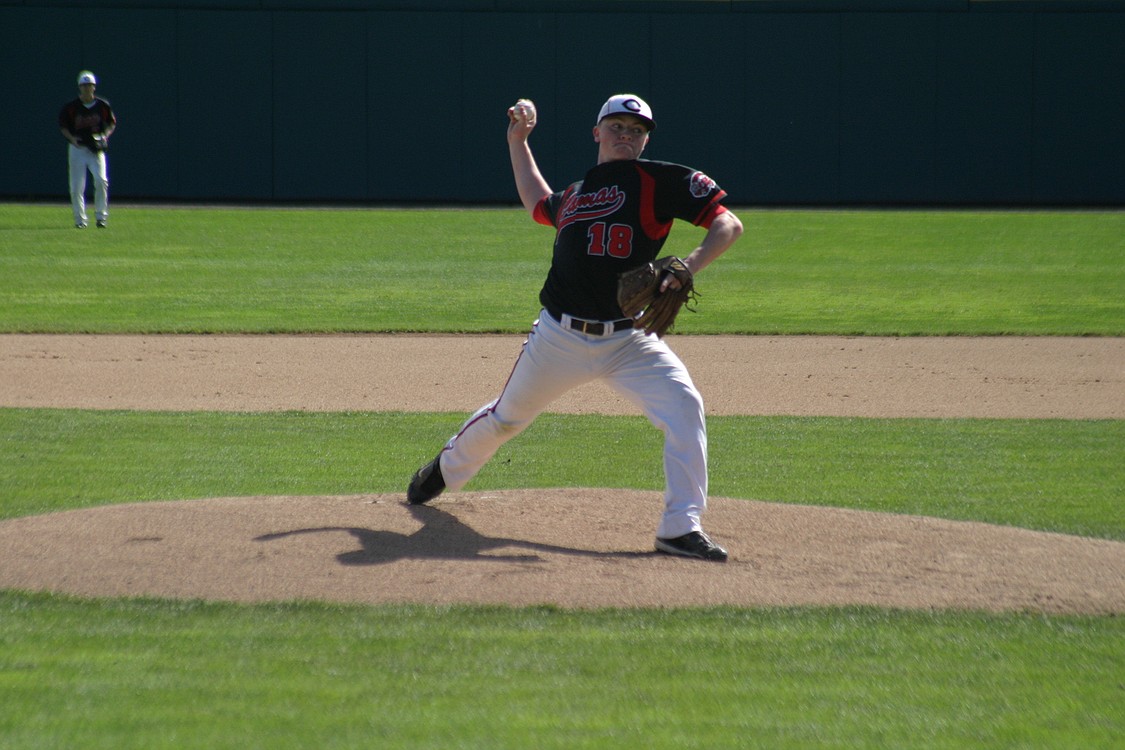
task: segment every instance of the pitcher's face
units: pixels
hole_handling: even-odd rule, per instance
[[[648,129],[644,121],[635,116],[626,114],[616,114],[605,117],[594,129],[594,139],[599,145],[598,163],[616,160],[630,160],[639,158],[647,145],[649,137]]]

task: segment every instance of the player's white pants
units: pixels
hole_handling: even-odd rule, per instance
[[[707,503],[707,440],[703,401],[682,362],[661,339],[638,330],[626,330],[603,337],[589,335],[563,327],[544,311],[536,322],[500,396],[474,413],[445,447],[440,456],[440,467],[448,491],[461,489],[504,443],[522,432],[553,400],[581,384],[603,378],[614,390],[637,406],[664,435],[665,509],[656,536],[669,539],[701,529],[701,517]],[[590,445],[587,459],[600,462],[615,460],[607,445]]]
[[[108,178],[106,156],[105,152],[93,152],[85,148],[72,145],[68,146],[69,180],[69,187],[75,225],[84,225],[88,224],[85,194],[87,171],[93,176],[95,199],[95,217],[97,221],[106,221],[108,217]]]

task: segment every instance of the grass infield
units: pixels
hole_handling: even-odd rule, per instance
[[[713,495],[977,521],[1125,541],[1120,489],[1125,485],[1125,422],[1116,420],[957,420],[714,416],[708,419]],[[444,414],[364,413],[206,413],[0,409],[0,519],[122,502],[255,495],[402,493],[411,472],[457,427],[459,416]],[[499,452],[474,480],[472,490],[538,487],[596,486],[661,490],[661,435],[641,417],[545,414]],[[639,457],[639,461],[605,461],[593,466],[573,457],[590,453]]]
[[[488,748],[949,748],[1112,748],[1121,736],[1121,618],[1034,617],[860,609],[747,609],[566,611],[549,608],[365,607],[305,603],[254,606],[150,600],[94,601],[1,592],[0,737],[5,748]]]
[[[1122,735],[1123,619],[823,608],[564,611],[552,608],[356,607],[304,602],[250,606],[155,600],[90,600],[0,591],[0,748],[517,747],[1005,748],[1111,748]],[[76,232],[66,206],[0,205],[0,332],[526,330],[548,260],[549,233],[512,209],[415,211],[115,208],[109,230]],[[1125,214],[1110,212],[826,212],[740,211],[748,235],[700,278],[704,314],[685,318],[683,333],[784,333],[1122,335],[1125,327]],[[714,494],[979,520],[1121,540],[1124,430],[1122,421],[906,420],[711,418]],[[399,492],[407,474],[456,424],[449,414],[189,414],[0,409],[0,518],[108,503],[241,494]],[[479,478],[481,488],[532,485],[652,486],[651,472],[622,463],[591,470],[562,459],[590,439],[657,460],[659,437],[636,418],[546,416],[504,450],[520,459],[520,477],[498,456]],[[666,251],[685,253],[697,229],[676,227]]]

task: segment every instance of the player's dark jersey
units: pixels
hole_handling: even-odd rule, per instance
[[[58,120],[59,127],[65,127],[82,140],[87,140],[95,134],[103,133],[112,125],[116,125],[116,119],[113,111],[108,101],[95,97],[94,101],[88,106],[77,98],[66,104],[59,113]]]
[[[609,161],[593,167],[583,180],[543,199],[534,210],[535,221],[557,228],[552,263],[540,295],[540,303],[550,311],[595,320],[612,320],[624,317],[616,301],[617,274],[655,259],[677,218],[705,228],[725,209],[720,202],[727,195],[715,182],[701,172],[676,164],[646,160]]]

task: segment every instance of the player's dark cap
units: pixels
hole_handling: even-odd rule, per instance
[[[77,85],[92,84],[96,85],[97,81],[93,73],[87,70],[83,70],[78,74]]]
[[[651,108],[642,98],[632,94],[619,94],[610,97],[601,108],[597,120],[598,124],[607,116],[622,114],[634,115],[646,123],[650,132],[656,128]]]

